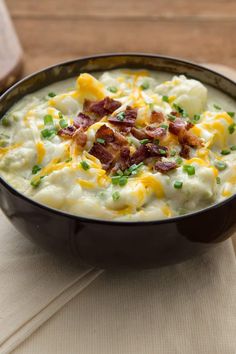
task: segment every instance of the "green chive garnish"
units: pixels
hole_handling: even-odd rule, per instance
[[[227,112],[228,115],[232,118],[236,117],[235,116],[235,112]]]
[[[187,117],[188,115],[186,111],[181,107],[178,105],[174,103],[173,106],[176,110],[176,111],[182,115],[182,117]]]
[[[142,90],[144,90],[148,89],[150,85],[149,84],[147,81],[145,82],[140,86]]]
[[[60,112],[58,112],[58,117],[61,119],[63,119],[63,114]]]
[[[38,165],[34,165],[32,169],[32,174],[37,174],[41,169],[42,168]]]
[[[183,185],[183,182],[179,181],[175,181],[174,184],[174,188],[177,189],[181,189]]]
[[[235,131],[236,124],[234,123],[230,125],[229,126],[228,128],[229,134],[233,134]]]
[[[64,119],[60,119],[59,124],[61,128],[66,128],[68,125],[67,121]]]
[[[105,143],[105,139],[99,138],[97,138],[97,142],[101,144],[104,144]]]
[[[183,167],[183,171],[185,172],[190,176],[195,175],[195,167],[191,165],[184,165]]]
[[[44,125],[52,125],[53,123],[53,119],[52,115],[48,115],[50,114],[44,116]]]
[[[227,164],[225,162],[221,161],[215,161],[214,165],[215,165],[216,168],[220,171],[222,171],[226,169],[227,168]]]
[[[56,95],[57,94],[53,92],[49,92],[48,95],[50,97],[55,97]]]
[[[176,120],[176,116],[175,116],[171,114],[167,114],[168,120],[173,121],[175,121]]]
[[[176,156],[176,152],[177,154],[176,150],[171,150],[170,153],[171,158],[172,157]]]
[[[217,184],[221,184],[221,180],[220,177],[216,177],[216,182]]]
[[[162,124],[159,126],[165,129],[168,129],[168,125]]]
[[[229,155],[230,154],[230,150],[226,149],[225,149],[221,151],[221,154],[224,155]]]
[[[139,141],[141,142],[140,143],[144,145],[150,142],[150,140],[148,139],[144,139]]]
[[[81,161],[80,164],[81,166],[85,171],[89,169],[90,168],[89,164],[85,161]]]
[[[221,110],[222,109],[219,105],[215,104],[213,104],[213,107],[217,110]]]
[[[41,136],[46,139],[48,139],[52,137],[56,134],[55,128],[49,129],[45,128],[47,129],[42,130],[41,132]]]
[[[121,177],[119,175],[117,176],[113,176],[111,179],[113,185],[118,185],[119,183],[119,181]]]
[[[69,157],[65,162],[67,163],[71,161],[72,161],[72,157]]]
[[[233,151],[236,151],[236,145],[234,145],[229,148]]]
[[[125,112],[121,112],[119,113],[118,113],[116,117],[119,121],[123,121],[125,118]]]
[[[120,193],[117,191],[113,193],[112,196],[113,200],[116,201],[120,198]]]
[[[201,116],[199,114],[195,114],[197,115],[194,115],[193,120],[194,122],[198,122],[200,120]]]
[[[162,97],[162,101],[167,102],[168,104],[169,100],[169,97],[165,95],[163,96]]]
[[[181,165],[183,161],[184,160],[180,157],[179,156],[176,160],[176,163],[179,165]]]
[[[128,180],[127,176],[121,176],[119,179],[119,185],[122,186],[126,185],[128,181]]]
[[[9,127],[11,124],[11,123],[8,117],[6,116],[4,116],[1,121],[3,126],[5,127]]]
[[[156,139],[152,142],[156,145],[159,145],[160,141],[159,139]]]
[[[114,86],[110,86],[112,87],[108,87],[107,90],[113,93],[117,93],[118,89]]]
[[[162,149],[159,149],[159,153],[162,155],[166,155],[167,151]]]

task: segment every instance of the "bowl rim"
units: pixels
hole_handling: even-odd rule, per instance
[[[138,225],[155,225],[178,222],[193,217],[199,216],[204,213],[224,206],[231,203],[236,198],[236,194],[220,202],[208,206],[202,209],[186,214],[158,220],[136,220],[132,221],[126,220],[116,220],[98,219],[91,217],[80,216],[58,209],[56,209],[40,203],[26,196],[22,193],[18,191],[9,184],[0,176],[0,186],[2,185],[11,193],[36,207],[41,208],[48,212],[52,212],[54,214],[68,218],[73,219],[82,223],[101,224],[125,226]],[[131,52],[120,52],[116,53],[104,53],[80,57],[60,62],[44,68],[30,74],[18,81],[7,90],[0,96],[0,102],[12,91],[20,85],[41,73],[44,73],[53,69],[59,66],[64,66],[71,65],[79,61],[106,58],[128,56],[133,57],[138,56],[142,57],[164,59],[188,65],[198,69],[202,69],[211,73],[228,81],[232,84],[236,86],[236,81],[212,69],[200,64],[177,57],[167,56],[153,53]]]

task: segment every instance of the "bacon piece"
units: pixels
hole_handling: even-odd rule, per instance
[[[128,146],[125,146],[121,148],[120,154],[120,158],[116,163],[111,172],[114,173],[118,171],[118,170],[122,170],[123,171],[127,169],[131,164],[130,155],[130,150]]]
[[[61,129],[57,132],[58,135],[66,138],[71,138],[76,130],[77,129],[73,126],[68,126],[68,127]]]
[[[152,111],[150,119],[150,123],[162,123],[165,119],[164,114],[161,112]]]
[[[171,121],[169,124],[169,131],[173,134],[178,136],[181,130],[185,128],[186,126],[186,125],[185,121],[179,118],[178,117],[175,121]]]
[[[154,167],[158,172],[165,173],[177,168],[177,164],[175,162],[165,161],[157,161]]]
[[[132,126],[130,127],[134,126],[136,118],[137,118],[137,109],[129,106],[127,106],[125,111],[124,112],[120,112],[115,116],[113,116],[108,119],[111,123],[119,125]],[[123,113],[124,115],[124,116],[121,120],[120,118],[120,114]]]
[[[181,145],[189,145],[189,146],[194,148],[199,147],[201,147],[203,144],[202,140],[188,131],[184,129],[183,129],[179,132],[178,139]]]
[[[142,140],[148,138],[148,136],[144,130],[142,129],[138,129],[134,127],[132,127],[131,130],[132,135],[139,140]]]
[[[149,157],[166,157],[168,154],[168,148],[164,146],[158,145],[151,143],[147,143],[149,144],[144,145],[147,151],[148,158]]]
[[[95,142],[89,153],[94,156],[100,160],[102,164],[104,169],[107,170],[109,169],[114,159],[112,154],[104,147],[100,144]]]
[[[194,124],[190,122],[189,121],[186,125],[186,130],[189,130],[194,127]]]
[[[107,144],[114,141],[115,139],[114,135],[114,131],[106,125],[104,123],[97,131],[95,137],[96,139],[100,138],[105,140],[105,144]]]
[[[77,117],[75,117],[73,121],[73,125],[77,128],[81,128],[81,127],[85,129],[89,127],[89,126],[93,124],[93,120],[87,115],[81,112],[82,113],[79,113]]]
[[[105,97],[103,100],[99,101],[93,101],[85,100],[84,103],[84,111],[89,112],[91,112],[95,114],[100,118],[101,118],[112,113],[121,106],[121,103],[118,101],[114,100],[109,97]]]
[[[187,145],[182,145],[181,147],[180,156],[186,159],[189,159],[190,157],[190,147]]]
[[[158,139],[165,136],[167,132],[167,130],[165,128],[152,126],[150,125],[145,128],[145,132],[148,138]]]
[[[87,141],[87,136],[83,130],[83,128],[78,128],[80,129],[77,129],[73,135],[73,140],[74,138],[77,144],[78,145],[82,147],[84,147]]]
[[[141,145],[133,154],[131,157],[131,164],[138,164],[143,161],[148,157],[148,152],[145,145]]]

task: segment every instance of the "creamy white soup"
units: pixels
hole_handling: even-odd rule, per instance
[[[193,212],[228,198],[236,193],[236,103],[224,94],[195,80],[163,73],[140,70],[115,70],[102,73],[89,74],[83,73],[76,78],[59,82],[27,96],[22,99],[2,118],[0,126],[0,174],[3,179],[22,194],[42,204],[76,215],[101,219],[135,221],[163,219]]]

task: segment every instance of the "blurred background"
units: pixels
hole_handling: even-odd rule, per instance
[[[220,63],[236,68],[236,45],[235,41],[236,25],[236,0],[228,0],[141,0],[47,0],[42,1],[26,0],[6,0],[6,4],[11,16],[24,51],[25,67],[25,73],[30,73],[43,67],[65,60],[79,56],[106,52],[133,51],[150,52],[185,58],[200,62]]]

